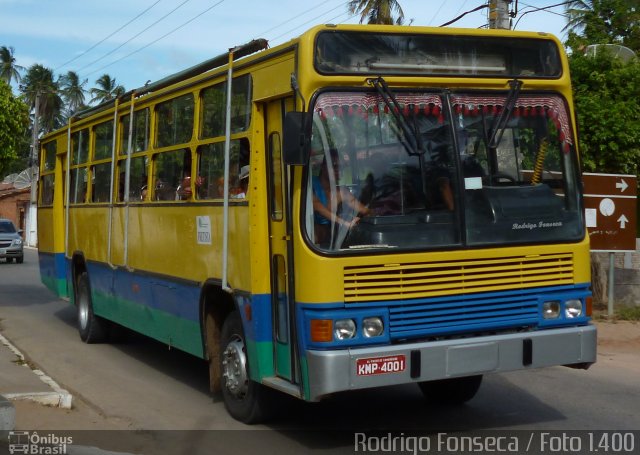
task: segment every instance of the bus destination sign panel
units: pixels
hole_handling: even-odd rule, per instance
[[[589,173],[583,173],[584,191],[585,217],[589,234],[592,251],[635,251],[636,247],[637,199],[637,177],[633,175]]]

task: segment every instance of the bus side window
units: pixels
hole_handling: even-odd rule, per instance
[[[187,149],[179,149],[181,150],[158,153],[155,157],[154,165],[153,200],[176,200],[176,190],[180,184],[184,176],[185,164],[191,152]]]
[[[220,199],[224,197],[224,142],[218,142],[200,146],[197,151],[198,163],[197,168],[198,178],[202,180],[202,184],[196,195],[197,199]],[[248,138],[241,138],[236,140],[232,140],[230,144],[229,185],[230,198],[237,193],[240,186],[240,171],[242,167],[249,165],[250,150]]]

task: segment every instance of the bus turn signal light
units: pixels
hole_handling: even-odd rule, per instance
[[[311,340],[314,342],[331,342],[333,339],[333,320],[328,320],[312,319],[311,322]]]
[[[586,316],[591,317],[592,315],[593,300],[591,296],[589,296],[585,299],[586,303]]]

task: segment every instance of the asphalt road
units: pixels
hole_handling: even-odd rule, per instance
[[[462,436],[480,430],[522,430],[525,434],[532,430],[640,430],[640,376],[637,368],[629,368],[629,362],[640,362],[640,353],[615,359],[609,354],[587,371],[558,367],[541,370],[487,376],[477,396],[466,405],[459,407],[428,407],[416,386],[401,386],[339,395],[318,404],[307,404],[283,396],[276,417],[270,424],[251,427],[251,432],[189,432],[186,438],[199,440],[214,433],[221,447],[238,449],[238,443],[246,444],[244,453],[280,453],[287,451],[323,453],[355,453],[354,433],[403,435],[416,434],[432,435],[442,431]],[[40,284],[36,251],[28,250],[23,264],[0,262],[0,331],[32,362],[73,394],[76,401],[92,411],[108,429],[153,430],[248,430],[246,426],[231,419],[220,402],[214,402],[208,392],[207,367],[204,362],[141,336],[131,335],[118,344],[86,345],[80,341],[75,325],[75,309],[67,302],[59,300]],[[174,432],[165,433],[163,437],[181,438]],[[640,441],[636,435],[636,450],[640,449]]]

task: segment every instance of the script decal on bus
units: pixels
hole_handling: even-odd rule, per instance
[[[406,366],[406,355],[395,355],[397,356],[392,356],[373,358],[365,358],[357,359],[356,365],[357,367],[357,375],[362,376],[393,373],[398,373],[404,371]]]

